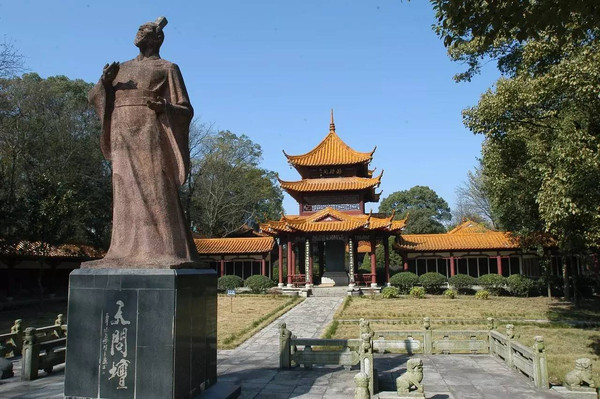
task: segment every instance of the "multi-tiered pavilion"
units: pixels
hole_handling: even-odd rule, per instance
[[[358,152],[348,146],[336,133],[332,112],[329,133],[313,150],[301,155],[289,155],[284,152],[290,164],[297,170],[301,177],[300,181],[287,181],[279,180],[281,187],[299,203],[299,215],[283,215],[280,220],[266,222],[260,226],[261,232],[277,238],[279,242],[279,285],[283,287],[283,245],[287,252],[287,286],[302,283],[309,287],[314,284],[313,261],[318,258],[318,273],[322,285],[348,285],[353,288],[358,278],[376,288],[376,245],[382,243],[384,250],[385,280],[389,280],[389,236],[400,233],[405,224],[405,220],[394,220],[394,214],[384,217],[365,212],[365,203],[377,202],[381,193],[374,192],[381,182],[382,173],[374,177],[374,170],[368,169],[375,149],[369,152]],[[367,241],[370,246],[371,273],[357,275],[357,243]]]

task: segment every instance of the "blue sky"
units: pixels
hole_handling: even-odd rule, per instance
[[[80,1],[79,0],[0,1],[0,35],[11,41],[25,56],[28,69],[43,76],[62,75],[94,82],[99,78],[103,64],[114,60],[123,61],[136,57],[137,51],[132,42],[139,25],[163,15],[168,19],[161,56],[180,65],[197,116],[201,122],[212,123],[216,128],[246,135],[263,147],[263,167],[277,172],[283,180],[296,180],[300,177],[287,163],[282,150],[294,155],[308,152],[328,133],[330,108],[334,109],[337,132],[343,140],[358,151],[369,151],[377,144],[372,166],[385,171],[382,183],[383,198],[395,191],[408,189],[415,185],[428,185],[453,206],[456,200],[455,188],[465,180],[467,172],[475,166],[480,152],[482,137],[473,135],[462,124],[461,110],[476,103],[479,97],[499,76],[491,64],[471,83],[455,83],[451,77],[464,67],[450,61],[440,39],[433,33],[434,14],[429,2],[422,0],[345,1],[341,0],[267,1]],[[283,204],[287,213],[298,213],[296,202],[287,194]]]

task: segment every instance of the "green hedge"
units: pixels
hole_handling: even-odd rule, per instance
[[[236,275],[226,275],[224,276],[223,276],[218,279],[217,286],[218,290],[228,290],[237,288],[243,286],[244,282],[242,278]]]
[[[253,293],[262,293],[271,288],[274,284],[271,279],[266,276],[260,275],[254,275],[247,278],[244,282],[244,286],[250,289]]]
[[[391,285],[397,287],[402,294],[407,294],[412,287],[418,283],[419,277],[415,273],[409,272],[401,272],[391,276],[389,281]]]
[[[442,292],[441,291],[442,286],[447,282],[446,276],[439,273],[434,272],[430,272],[419,276],[419,282],[423,287],[427,293],[433,294]]]
[[[390,286],[383,288],[383,290],[381,292],[382,297],[388,299],[397,297],[399,295],[399,291],[398,288],[391,286]]]
[[[522,275],[518,274],[513,274],[506,279],[507,286],[510,293],[515,296],[523,297],[527,297],[534,291],[536,287],[536,283],[532,280]]]
[[[469,293],[473,286],[477,284],[477,279],[469,275],[463,274],[458,274],[451,276],[448,281],[451,286],[460,293],[465,294]]]
[[[478,280],[480,285],[489,292],[494,295],[500,295],[504,289],[506,285],[506,278],[498,274],[486,274],[481,276],[480,276]]]

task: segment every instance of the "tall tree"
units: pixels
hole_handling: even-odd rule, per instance
[[[99,149],[99,124],[92,110],[87,103],[87,93],[92,85],[79,80],[70,80],[62,76],[43,79],[36,74],[27,74],[20,78],[0,79],[0,236],[9,239],[40,240],[51,244],[72,241],[103,246],[108,242],[110,229],[111,201],[110,170]]]
[[[20,73],[24,70],[24,58],[22,54],[16,49],[13,43],[8,40],[9,39],[4,38],[3,42],[0,43],[0,78],[8,78]]]
[[[498,227],[494,220],[494,216],[491,207],[489,196],[486,190],[483,172],[481,166],[477,166],[473,171],[468,171],[467,176],[467,180],[460,185],[456,190],[457,198],[457,206],[453,213],[454,222],[459,223],[464,219],[468,219],[483,223],[491,227],[497,228]]]
[[[398,191],[391,194],[382,200],[378,212],[390,214],[393,210],[396,213],[395,218],[404,218],[408,215],[407,225],[404,232],[408,234],[439,233],[447,231],[442,223],[450,221],[451,217],[450,209],[447,203],[443,198],[439,197],[435,191],[426,186],[415,186],[408,190]]]
[[[197,154],[192,160],[193,166],[188,187],[193,189],[184,194],[189,196],[189,217],[193,231],[202,235],[212,237],[224,236],[247,224],[254,227],[267,218],[278,218],[282,210],[282,192],[276,184],[276,175],[272,172],[262,169],[259,165],[262,158],[262,148],[244,135],[239,136],[229,131],[221,131],[215,134],[205,129],[200,134]]]
[[[600,156],[600,99],[597,94],[600,81],[600,5],[596,0],[543,0],[524,2],[492,2],[481,0],[469,2],[455,2],[448,0],[432,0],[438,16],[437,33],[443,37],[452,59],[467,62],[468,70],[456,76],[458,80],[470,80],[487,58],[495,59],[503,76],[495,83],[495,88],[484,93],[477,105],[464,111],[465,124],[475,133],[485,135],[482,164],[486,187],[494,211],[502,227],[515,231],[522,237],[536,237],[534,233],[542,231],[554,234],[563,253],[572,253],[597,248],[600,241]]]

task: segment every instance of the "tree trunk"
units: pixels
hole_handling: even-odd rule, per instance
[[[570,300],[570,294],[569,279],[568,266],[566,261],[566,257],[562,256],[561,257],[562,263],[563,285],[563,292],[564,300]]]

